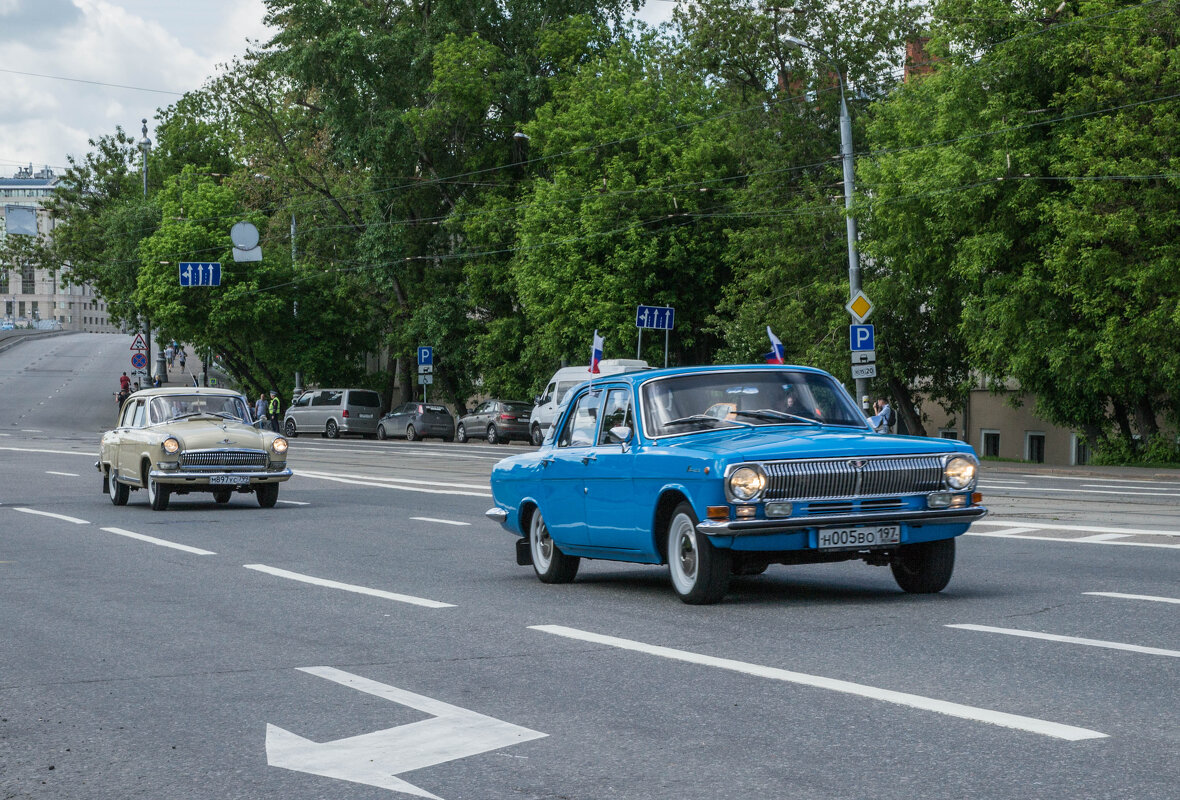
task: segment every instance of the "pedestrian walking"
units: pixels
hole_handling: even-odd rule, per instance
[[[270,392],[270,399],[268,409],[268,416],[270,421],[272,432],[279,433],[279,418],[281,411],[281,403],[277,391],[272,389]]]
[[[179,352],[179,362],[182,373],[185,369],[186,361],[186,354],[183,348]]]
[[[166,360],[169,367],[173,366],[175,351],[173,347],[170,345],[166,347],[164,355]]]

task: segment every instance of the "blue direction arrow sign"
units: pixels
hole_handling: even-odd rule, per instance
[[[669,330],[673,329],[675,309],[671,307],[658,307],[641,305],[637,307],[636,320],[636,327],[642,329],[654,329]]]
[[[869,324],[850,325],[850,351],[868,351],[875,350],[875,333],[874,326]]]
[[[204,286],[219,286],[221,277],[221,262],[179,262],[179,282],[181,287]]]
[[[429,346],[420,346],[417,351],[418,365],[433,365],[433,349]]]

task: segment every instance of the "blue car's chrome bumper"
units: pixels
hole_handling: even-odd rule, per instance
[[[494,507],[489,509],[485,512],[485,516],[495,522],[502,524],[507,520],[508,512],[500,507]]]
[[[984,506],[971,506],[966,508],[946,509],[924,509],[848,514],[821,515],[775,519],[737,520],[706,520],[696,524],[697,531],[706,535],[733,536],[781,533],[821,527],[852,527],[870,524],[906,523],[915,524],[944,524],[969,523],[981,518],[989,512]]]

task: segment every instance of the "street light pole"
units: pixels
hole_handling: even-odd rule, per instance
[[[152,143],[147,134],[146,118],[142,118],[142,138],[137,145],[142,152],[143,195],[146,202],[148,195],[148,156],[152,147]],[[145,314],[143,319],[145,336],[146,352],[147,377],[150,379],[152,359],[152,345],[150,321]],[[161,375],[160,365],[157,365],[157,372]],[[146,380],[144,388],[151,380]]]
[[[862,289],[858,250],[858,234],[856,220],[852,212],[854,190],[854,163],[851,121],[846,101],[845,87],[841,72],[838,67],[829,60],[825,53],[795,37],[789,35],[784,37],[787,42],[795,47],[810,51],[835,70],[840,90],[840,126],[841,150],[848,258],[848,273],[850,285],[850,300],[854,298]],[[863,405],[868,394],[868,378],[855,378],[856,400]]]

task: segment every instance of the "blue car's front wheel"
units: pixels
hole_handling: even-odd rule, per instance
[[[730,550],[714,547],[707,537],[696,531],[697,518],[690,504],[683,502],[675,508],[667,530],[667,555],[673,587],[683,602],[690,604],[709,604],[718,602],[726,593],[732,571],[732,554]]]
[[[532,515],[529,527],[529,539],[533,565],[538,578],[544,583],[569,583],[575,578],[580,562],[578,557],[569,556],[561,552],[550,536],[540,510],[536,508]]]

